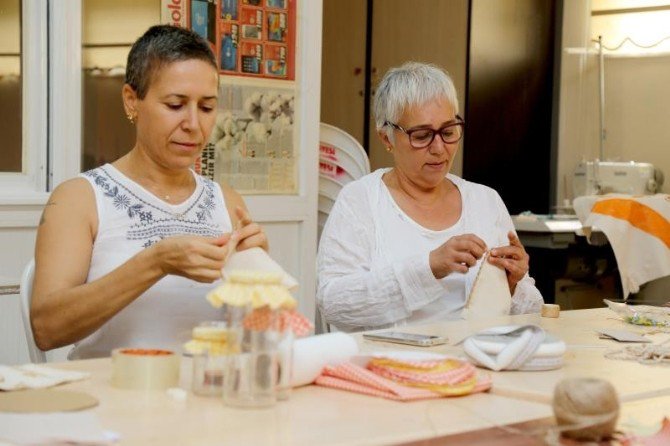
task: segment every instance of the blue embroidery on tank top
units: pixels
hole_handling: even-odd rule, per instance
[[[100,167],[83,173],[93,179],[95,183],[111,201],[115,209],[123,213],[133,221],[126,234],[126,239],[142,242],[142,246],[146,248],[165,238],[180,235],[193,235],[209,237],[217,237],[223,233],[219,224],[212,222],[213,214],[217,206],[215,198],[215,184],[207,178],[198,177],[203,183],[203,187],[198,196],[188,208],[181,213],[176,213],[146,201],[115,179],[104,167]]]

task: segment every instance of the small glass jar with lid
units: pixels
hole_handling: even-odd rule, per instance
[[[205,396],[222,396],[227,362],[232,351],[230,333],[226,323],[222,321],[208,321],[200,324],[193,329],[191,340],[184,345],[185,352],[191,356],[193,361],[192,389],[195,394]]]

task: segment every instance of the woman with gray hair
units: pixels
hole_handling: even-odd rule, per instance
[[[341,191],[331,212],[321,237],[318,258],[318,304],[327,322],[344,331],[370,329],[412,322],[439,321],[459,317],[485,254],[490,249],[489,262],[505,270],[512,299],[511,313],[539,312],[543,299],[528,274],[528,256],[515,233],[511,218],[499,195],[491,188],[464,180],[449,173],[466,123],[459,115],[458,100],[453,82],[445,71],[433,65],[411,62],[388,71],[378,86],[374,106],[377,131],[386,148],[394,156],[394,167],[378,170],[345,186]]]

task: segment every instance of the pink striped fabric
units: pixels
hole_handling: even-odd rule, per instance
[[[336,366],[329,366],[324,369],[321,376],[316,379],[315,383],[322,386],[400,401],[411,401],[423,399],[438,398],[442,396],[441,394],[423,389],[407,387],[377,375],[371,371],[357,365],[350,363],[344,363]]]
[[[435,376],[423,376],[418,372],[401,371],[403,376],[402,380],[394,373],[399,370],[382,367],[376,367],[369,363],[367,368],[350,363],[344,363],[337,366],[327,366],[316,380],[315,384],[327,387],[400,401],[410,401],[448,396],[465,395],[489,390],[492,383],[489,375],[478,376],[474,366],[468,362],[456,361],[458,365],[455,369],[445,372],[435,373],[441,378],[436,380]],[[433,367],[444,366],[444,361],[434,362]],[[405,363],[393,361],[396,365]]]

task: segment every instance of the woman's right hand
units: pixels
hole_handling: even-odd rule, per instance
[[[163,273],[181,276],[200,282],[209,283],[213,282],[221,277],[221,270],[224,266],[228,251],[227,245],[232,235],[227,233],[217,237],[179,236],[166,238],[152,246],[158,264]]]
[[[487,248],[485,242],[480,238],[473,234],[466,234],[455,236],[451,238],[434,250],[430,252],[429,261],[432,272],[437,279],[441,279],[453,272],[466,273],[483,255]]]

